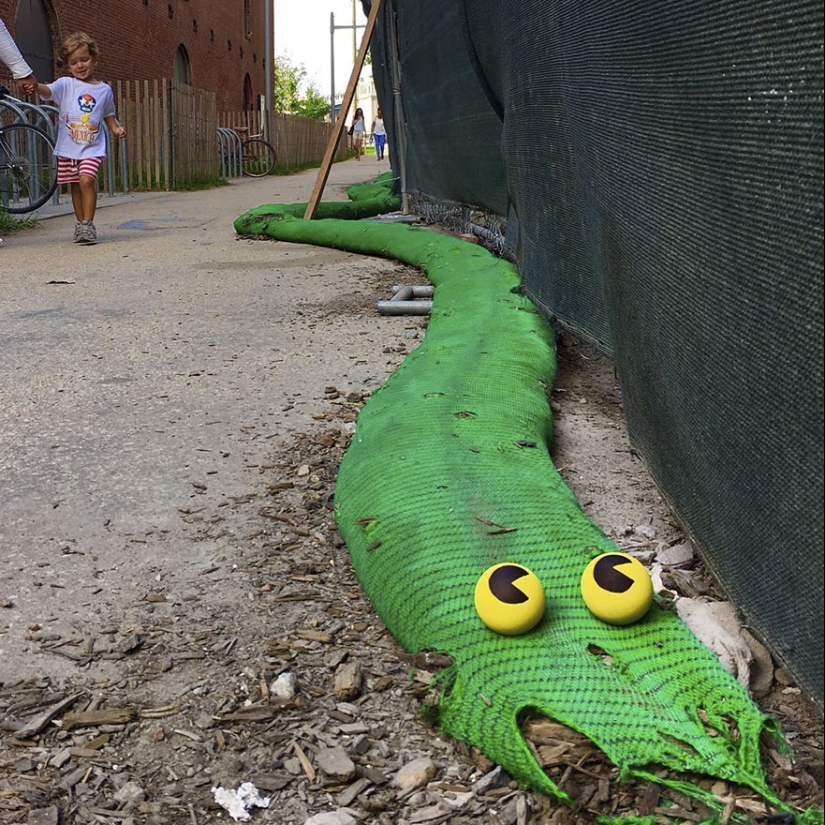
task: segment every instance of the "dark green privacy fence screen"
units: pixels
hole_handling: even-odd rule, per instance
[[[499,214],[529,295],[551,318],[611,353],[617,366],[631,436],[666,496],[748,622],[821,705],[823,696],[823,6],[818,0],[729,0],[722,2],[643,0],[511,0],[384,0],[372,46],[373,69],[390,136],[392,162],[409,192],[431,201]]]

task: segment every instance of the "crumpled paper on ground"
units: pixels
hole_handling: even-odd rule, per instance
[[[234,820],[238,821],[251,820],[248,810],[254,807],[269,808],[271,797],[261,797],[255,785],[249,782],[244,782],[234,791],[221,787],[213,787],[212,792],[216,802],[227,811]]]
[[[698,599],[678,598],[676,602],[676,609],[680,617],[698,638],[718,656],[723,667],[757,698],[766,696],[772,686],[774,670],[770,654],[764,646],[742,628],[738,620],[735,609],[730,602],[705,602]]]

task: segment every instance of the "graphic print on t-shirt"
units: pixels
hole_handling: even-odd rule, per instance
[[[94,123],[89,122],[91,114],[97,106],[97,101],[93,95],[89,93],[85,93],[78,96],[77,103],[81,113],[79,122],[72,122],[69,115],[66,116],[66,122],[70,132],[72,141],[78,144],[85,145],[90,145],[96,140],[99,130],[99,125]]]

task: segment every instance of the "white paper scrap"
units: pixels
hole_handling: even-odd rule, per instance
[[[243,821],[252,819],[248,811],[251,807],[269,808],[271,797],[261,797],[256,786],[249,782],[244,782],[234,791],[221,787],[213,787],[212,792],[217,804],[224,808],[235,821]]]

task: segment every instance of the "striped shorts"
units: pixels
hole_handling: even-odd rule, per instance
[[[99,167],[103,161],[103,157],[93,157],[80,159],[68,158],[57,156],[57,181],[59,184],[79,182],[81,176],[96,178]]]

